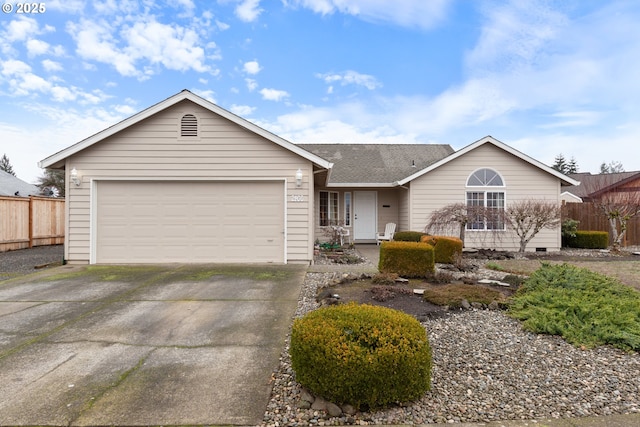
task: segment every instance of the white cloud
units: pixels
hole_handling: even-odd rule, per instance
[[[250,92],[254,91],[258,87],[258,83],[254,79],[246,78],[245,81],[247,88]]]
[[[136,76],[140,75],[134,64],[135,58],[125,54],[118,49],[113,34],[113,29],[106,22],[94,22],[87,20],[81,20],[79,24],[71,23],[67,24],[67,29],[75,39],[77,44],[76,52],[82,58],[86,60],[92,60],[113,65],[118,72],[125,76]]]
[[[204,49],[198,45],[202,42],[196,30],[176,25],[169,25],[158,22],[153,18],[145,18],[145,20],[139,21],[130,26],[123,26],[119,33],[119,28],[103,21],[99,22],[83,20],[78,24],[68,23],[68,30],[77,42],[77,53],[85,60],[101,62],[112,65],[122,76],[132,76],[143,80],[155,73],[154,66],[161,65],[167,69],[182,71],[192,70],[198,72],[210,72],[211,68],[206,63],[206,58]],[[123,39],[117,39],[120,34]]]
[[[30,39],[32,40],[28,40],[26,44],[28,56],[35,56],[45,54],[49,49],[50,45],[43,41],[35,39]]]
[[[224,31],[229,29],[230,27],[230,25],[221,21],[217,20],[216,19],[215,23],[217,27],[220,31]]]
[[[239,116],[243,117],[247,117],[251,115],[256,109],[257,108],[245,105],[240,105],[232,104],[230,108],[230,111]]]
[[[235,10],[236,16],[243,21],[247,22],[251,22],[255,21],[263,10],[259,7],[260,3],[260,0],[242,0]]]
[[[432,28],[443,21],[452,0],[407,0],[394,2],[391,6],[388,0],[284,0],[284,3],[293,6],[301,6],[323,15],[338,13],[356,16],[366,21],[391,23],[399,26],[414,27],[426,29]]]
[[[210,68],[204,64],[204,50],[197,45],[200,41],[196,32],[184,27],[168,25],[152,20],[145,22],[138,22],[132,27],[123,31],[123,35],[128,44],[126,52],[135,59],[142,58],[149,60],[152,64],[159,63],[170,69],[184,71],[191,69],[198,72],[207,72]]]
[[[215,98],[215,92],[212,90],[195,90],[194,88],[193,92],[203,98],[213,103],[217,102]]]
[[[136,109],[129,105],[116,105],[115,107],[114,105],[114,110],[124,116],[131,116],[137,113],[138,112]]]
[[[85,0],[50,0],[46,2],[46,8],[49,10],[56,10],[61,12],[68,13],[77,14],[83,12],[84,8],[87,3]]]
[[[567,18],[561,13],[539,2],[518,2],[505,3],[498,6],[493,5],[484,9],[486,19],[477,44],[467,56],[468,68],[477,70],[496,71],[510,71],[524,66],[528,66],[540,59],[549,43],[555,40],[564,26],[568,24]]]
[[[39,25],[35,19],[30,18],[20,15],[20,18],[12,21],[6,26],[6,30],[4,33],[4,37],[8,42],[21,41],[25,41],[34,36],[40,33]]]
[[[289,97],[291,95],[285,91],[267,88],[264,88],[259,91],[263,98],[263,99],[273,101],[280,101]]]
[[[248,74],[254,75],[259,73],[262,69],[259,64],[258,61],[249,61],[245,63],[243,67],[244,71]]]
[[[25,62],[13,59],[10,59],[6,61],[0,62],[2,69],[2,74],[6,76],[14,76],[22,74],[26,74],[31,72],[31,67],[27,64]]]
[[[382,84],[373,76],[356,72],[356,71],[349,70],[342,73],[333,73],[317,74],[316,76],[324,80],[328,84],[339,83],[343,86],[348,85],[353,85],[362,86],[370,90],[373,90],[382,86]]]
[[[42,65],[45,70],[51,72],[55,72],[60,71],[63,69],[62,65],[58,62],[53,61],[49,59],[46,59],[42,61]]]

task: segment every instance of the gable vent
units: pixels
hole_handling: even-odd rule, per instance
[[[182,117],[181,122],[181,136],[191,137],[198,136],[197,119],[193,114],[187,114]]]

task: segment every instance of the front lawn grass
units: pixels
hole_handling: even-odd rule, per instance
[[[590,348],[601,345],[610,345],[626,350],[640,351],[640,292],[622,284],[615,279],[567,264],[555,265],[543,263],[542,267],[534,272],[512,299],[509,308],[509,315],[522,321],[524,328],[536,333],[559,335],[571,344]]]

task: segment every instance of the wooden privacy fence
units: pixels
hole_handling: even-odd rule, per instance
[[[23,197],[0,197],[0,252],[28,248],[36,246],[64,244],[65,228],[65,203],[64,199],[60,199],[31,196],[27,198]]]
[[[612,244],[612,240],[609,223],[607,219],[593,203],[584,202],[586,203],[564,203],[562,209],[562,219],[573,219],[579,221],[578,230],[593,231],[605,231],[609,232],[610,244]],[[640,245],[640,216],[636,216],[629,221],[627,225],[627,232],[621,246],[636,246]]]

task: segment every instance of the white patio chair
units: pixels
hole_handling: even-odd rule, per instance
[[[396,227],[396,223],[387,223],[385,227],[385,231],[383,234],[379,233],[376,234],[376,241],[377,245],[379,245],[381,241],[391,241],[395,232]]]
[[[343,247],[345,238],[347,238],[348,243],[351,243],[350,236],[350,230],[344,227],[340,227],[338,230],[340,238],[340,243]]]

